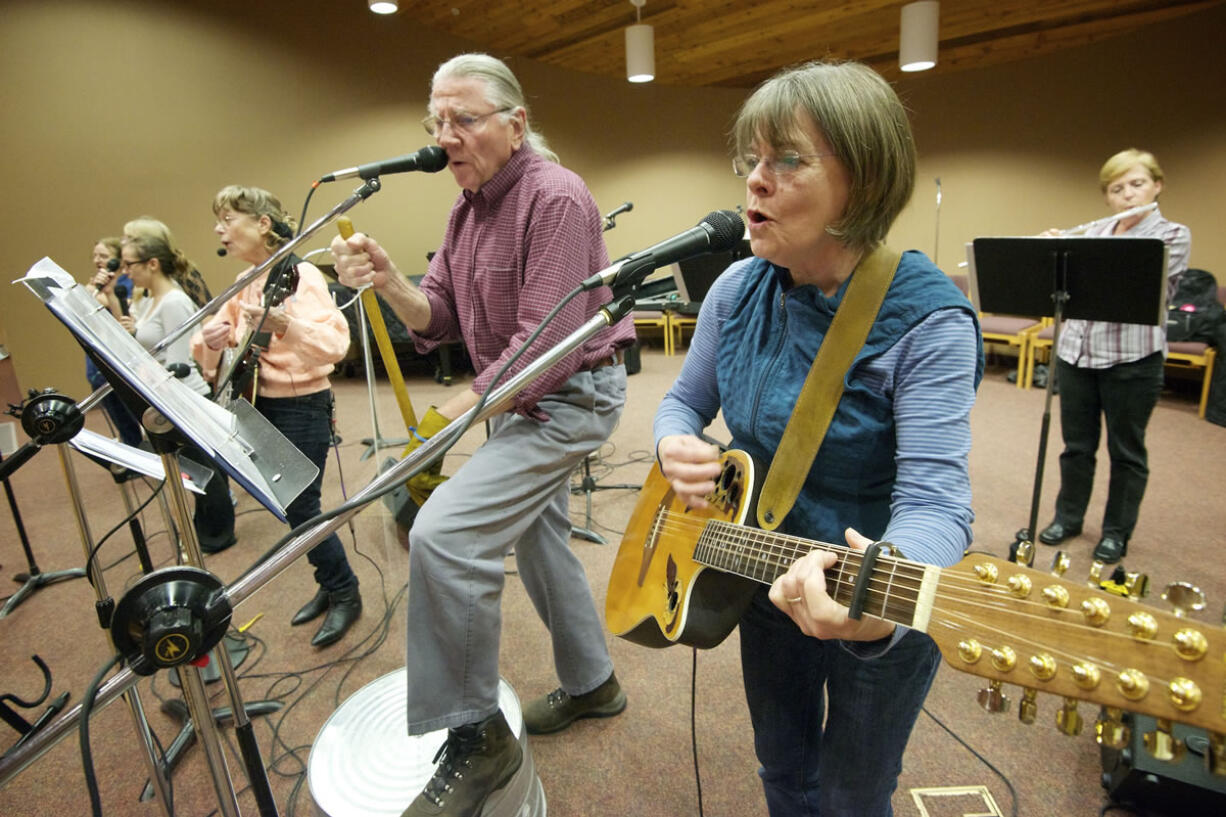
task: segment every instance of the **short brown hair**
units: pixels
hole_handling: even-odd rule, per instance
[[[815,61],[781,71],[761,85],[740,108],[732,133],[736,153],[744,153],[757,138],[776,148],[794,142],[801,129],[803,115],[811,118],[852,177],[846,210],[837,223],[827,226],[827,231],[848,247],[866,252],[884,240],[891,225],[911,197],[915,182],[916,148],[906,112],[893,88],[878,74],[861,63]]]
[[[212,208],[215,215],[220,215],[222,209],[249,215],[258,220],[261,216],[267,216],[272,223],[272,228],[265,238],[265,246],[271,253],[291,238],[297,221],[285,211],[279,199],[265,189],[236,185],[229,185],[218,192],[215,197]]]

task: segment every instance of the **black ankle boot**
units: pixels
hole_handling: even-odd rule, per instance
[[[297,626],[310,621],[325,613],[329,607],[329,599],[328,592],[320,588],[311,600],[298,610],[291,620],[291,626]]]
[[[446,741],[434,758],[438,764],[433,776],[424,789],[400,817],[470,817],[480,814],[490,796],[511,781],[523,762],[523,752],[501,711],[483,721],[449,729]]]
[[[360,615],[362,606],[358,585],[347,589],[328,592],[329,609],[320,628],[311,641],[312,646],[321,647],[329,645],[341,639]]]

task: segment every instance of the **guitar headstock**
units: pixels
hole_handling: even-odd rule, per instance
[[[297,264],[280,264],[269,277],[263,292],[265,307],[273,307],[281,305],[286,299],[296,291],[300,279]]]
[[[1169,612],[1140,603],[1135,596],[1104,592],[1099,581],[1082,583],[986,555],[973,554],[941,572],[928,631],[952,668],[991,680],[980,701],[989,709],[1004,709],[1002,684],[1015,684],[1027,689],[1019,713],[1023,720],[1033,719],[1035,696],[1030,690],[1063,696],[1066,700],[1056,720],[1061,730],[1073,734],[1081,729],[1074,701],[1084,700],[1117,710],[1142,713],[1161,720],[1177,721],[1220,734],[1226,732],[1226,630],[1187,617],[1198,609],[1195,589],[1183,584],[1163,595],[1175,609]]]

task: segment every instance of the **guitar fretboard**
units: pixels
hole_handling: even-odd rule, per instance
[[[844,546],[828,544],[743,526],[719,520],[708,520],[694,547],[693,559],[701,564],[769,585],[787,570],[792,563],[813,550],[825,550],[835,554],[837,561],[826,573],[829,594],[839,603],[849,605],[864,560],[862,555]],[[926,573],[925,565],[884,554],[879,555],[868,578],[863,611],[896,623],[913,627]]]

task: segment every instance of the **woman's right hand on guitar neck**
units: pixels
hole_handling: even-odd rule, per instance
[[[715,479],[721,474],[720,453],[719,448],[692,435],[670,435],[660,438],[657,450],[661,471],[672,487],[678,498],[691,508],[707,508],[706,496],[715,490]]]

